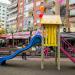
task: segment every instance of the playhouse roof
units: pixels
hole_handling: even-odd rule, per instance
[[[43,16],[41,20],[41,24],[62,24],[61,20],[60,15],[43,15]]]

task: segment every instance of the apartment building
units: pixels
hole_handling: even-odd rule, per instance
[[[30,0],[25,0],[24,7],[24,30],[29,30],[27,29],[33,28],[33,7],[34,1]]]
[[[48,6],[49,4],[47,5],[47,3],[51,2],[50,0],[47,0],[47,3],[46,3],[46,0],[25,0],[25,4],[24,4],[24,27],[26,31],[26,29],[30,29],[31,28],[31,29],[36,29],[37,27],[40,27],[38,25],[40,25],[40,18],[39,18],[39,14],[40,14],[39,7],[41,3],[44,2],[45,6],[48,6],[48,9],[46,11],[47,14],[52,14],[52,13],[50,13],[50,11],[49,11],[49,6]]]
[[[8,14],[7,16],[8,12],[8,9],[7,8],[9,4],[1,3],[0,1],[0,27],[6,29],[7,22]]]
[[[10,0],[11,3],[8,7],[8,12],[9,10],[8,17],[7,24],[8,22],[7,28],[8,32],[16,32],[17,30],[17,21],[18,9],[18,0]]]
[[[69,20],[71,28],[71,32],[75,32],[75,0],[69,0]]]

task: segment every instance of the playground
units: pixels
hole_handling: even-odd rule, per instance
[[[37,74],[42,75],[61,75],[59,74],[64,75],[72,75],[70,74],[74,75],[75,73],[75,63],[74,65],[75,61],[75,55],[74,57],[75,52],[75,49],[69,41],[62,36],[60,36],[60,27],[62,24],[61,18],[60,15],[56,14],[57,15],[45,15],[43,14],[44,10],[44,6],[40,6],[40,10],[41,12],[40,17],[40,21],[41,27],[40,25],[35,34],[35,35],[30,37],[30,39],[29,43],[25,46],[19,49],[18,49],[14,52],[9,55],[0,57],[0,73],[4,75],[4,74],[9,75],[7,74],[11,75],[9,74],[14,75],[18,75],[18,74],[22,75],[26,74],[24,75],[36,75],[34,74],[39,75]],[[19,54],[25,51],[27,51],[34,46],[36,45],[40,45],[42,49],[41,50],[41,54],[39,58],[35,57],[37,58],[27,58],[27,60],[23,60],[19,58],[15,57]],[[45,53],[44,50],[44,49],[48,47],[52,47],[54,50],[54,58],[48,58],[44,56],[47,56],[46,52],[47,53],[48,53],[47,48]],[[61,58],[61,53],[62,53],[67,57],[65,58]]]
[[[0,66],[0,74],[3,75],[36,75],[34,74],[39,75],[75,75],[75,64],[70,61],[67,59],[61,59],[61,69],[62,70],[58,71],[55,66],[54,59],[51,59],[50,57],[50,62],[45,62],[45,69],[43,70],[41,70],[40,66],[40,62],[38,61],[38,62],[34,60],[36,59],[31,59],[30,57],[27,61],[22,61],[21,58],[16,59],[18,58],[15,58],[15,59],[8,61],[6,66]],[[37,59],[37,61],[38,60],[40,59]]]

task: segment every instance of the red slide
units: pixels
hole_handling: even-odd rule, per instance
[[[73,62],[75,63],[75,58],[70,55],[72,54],[69,54],[66,50],[65,51],[63,47],[60,48],[61,52],[62,52]]]
[[[75,54],[75,47],[72,46],[66,39],[62,38],[62,40],[66,46],[67,45],[70,49],[71,47],[72,52],[74,52]]]

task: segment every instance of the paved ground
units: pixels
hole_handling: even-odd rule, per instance
[[[33,58],[28,58],[27,61],[23,60],[20,58],[15,58],[12,60],[8,61],[6,66],[0,66],[0,75],[75,75],[75,64],[74,64],[70,61],[67,59],[64,60],[63,58],[61,61],[61,71],[58,71],[55,65],[54,60],[55,59],[46,59],[45,62],[45,69],[43,70],[40,69],[40,60],[38,57],[37,59]]]

